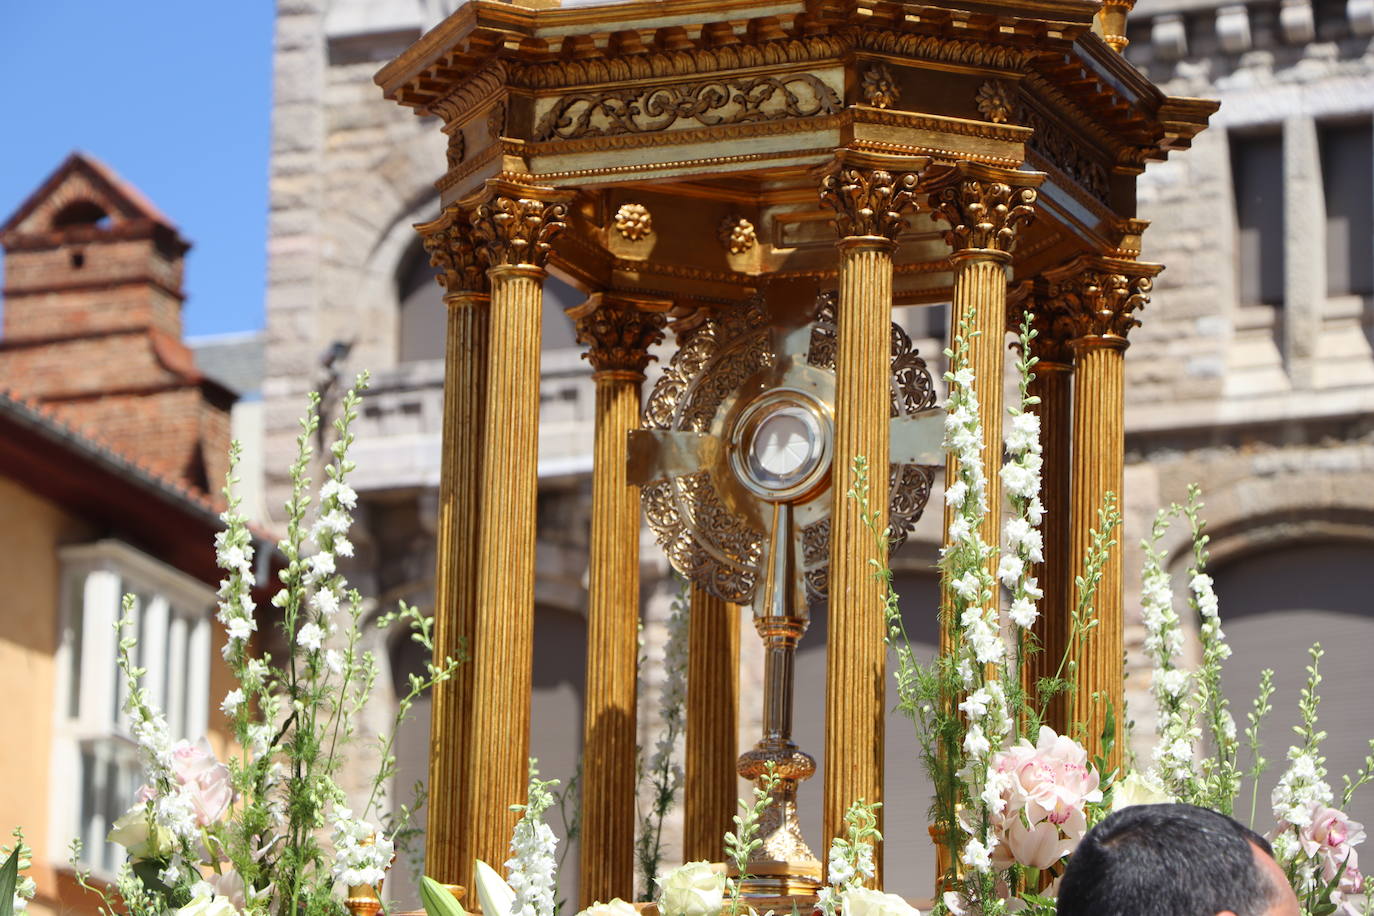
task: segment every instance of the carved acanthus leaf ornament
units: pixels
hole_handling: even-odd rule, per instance
[[[553,239],[566,228],[567,205],[559,200],[551,202],[529,197],[495,196],[477,204],[473,209],[471,219],[473,234],[488,265],[531,265],[542,268],[547,262]]]
[[[909,226],[907,214],[915,208],[918,172],[893,172],[886,169],[842,166],[821,179],[820,202],[836,212],[835,222],[841,238],[858,236],[895,238]]]
[[[1052,280],[1050,285],[1051,307],[1058,337],[1075,341],[1090,339],[1118,339],[1124,341],[1130,329],[1141,324],[1135,314],[1148,303],[1152,284],[1152,275],[1161,269],[1154,265],[1140,264],[1139,270],[1119,271],[1089,266]]]
[[[588,348],[584,354],[597,372],[616,372],[642,375],[652,357],[648,349],[663,340],[667,308],[650,310],[635,303],[595,299],[569,312],[575,321],[577,341]]]
[[[488,279],[484,268],[480,261],[473,230],[462,209],[456,203],[446,208],[438,219],[415,227],[430,258],[430,265],[440,270],[436,280],[450,293],[469,292],[485,292],[488,288]]]
[[[1033,188],[1014,186],[1005,182],[977,177],[966,177],[936,191],[928,198],[933,218],[949,223],[950,228],[944,232],[945,241],[955,250],[979,249],[1009,252],[1015,240],[1018,227],[1032,220],[1037,193]]]

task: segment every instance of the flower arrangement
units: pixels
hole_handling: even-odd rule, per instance
[[[261,613],[251,594],[253,547],[236,489],[240,446],[231,447],[223,531],[216,537],[216,558],[225,575],[219,590],[217,616],[225,631],[223,654],[237,684],[220,703],[241,752],[222,763],[206,742],[171,741],[165,715],[151,705],[133,654],[135,640],[127,634],[134,597],[125,597],[118,661],[129,689],[124,709],[147,780],[109,836],[130,854],[111,889],[95,890],[84,872],[77,871],[83,885],[101,895],[103,915],[231,916],[238,913],[338,916],[349,890],[376,894],[393,859],[393,837],[404,832],[414,805],[397,804],[384,825],[380,808],[396,766],[391,735],[379,740],[379,764],[361,812],[355,817],[336,778],[344,756],[355,742],[355,719],[370,694],[378,670],[372,654],[359,648],[365,603],[339,572],[337,558],[353,556],[348,534],[358,497],[348,484],[353,427],[367,382],[365,373],[344,396],[314,513],[308,472],[319,427],[319,396],[312,393],[297,441],[285,533],[278,547],[285,563],[270,611],[285,650],[277,659],[254,648]],[[424,690],[450,677],[458,661],[447,659],[410,678],[409,692],[398,704],[397,726]],[[403,604],[377,621],[381,628],[404,622],[417,642],[432,651],[431,621]],[[74,843],[73,865],[81,849]]]
[[[1074,650],[1086,644],[1098,624],[1092,603],[1121,520],[1115,494],[1105,493],[1071,611],[1069,648],[1053,676],[1023,688],[1022,670],[1029,655],[1040,650],[1031,632],[1041,592],[1030,570],[1042,560],[1039,428],[1029,384],[1037,361],[1029,347],[1036,334],[1028,314],[1019,329],[1019,401],[1009,408],[1006,460],[1000,480],[1009,510],[999,552],[978,534],[991,502],[980,452],[984,436],[968,358],[969,324],[963,324],[950,347],[945,446],[956,462],[944,496],[952,512],[942,562],[942,621],[950,651],[924,667],[915,663],[885,560],[872,561],[886,586],[888,642],[897,660],[898,710],[915,724],[935,790],[936,833],[957,858],[945,863],[936,914],[1054,913],[1053,882],[1087,830],[1109,813],[1132,804],[1183,801],[1232,814],[1245,775],[1254,783],[1267,764],[1259,754],[1259,732],[1273,693],[1273,671],[1264,671],[1245,733],[1250,765],[1242,772],[1236,723],[1221,689],[1221,667],[1229,656],[1210,574],[1200,491],[1191,487],[1185,503],[1162,509],[1142,546],[1145,648],[1152,665],[1151,692],[1158,708],[1155,751],[1148,769],[1107,770],[1105,753],[1129,735],[1106,709],[1102,757],[1090,760],[1080,734],[1060,736],[1042,723],[1047,703],[1057,695],[1078,691]],[[1272,801],[1274,850],[1308,916],[1369,916],[1374,913],[1374,879],[1361,876],[1356,848],[1365,838],[1363,827],[1337,808],[1318,747],[1324,735],[1317,726],[1320,647],[1315,647],[1300,705],[1304,722]],[[1192,537],[1188,604],[1199,623],[1202,662],[1194,672],[1182,668],[1183,634],[1160,542],[1175,518],[1185,519]],[[853,490],[882,558],[888,555],[886,532],[867,502],[867,462],[858,458]],[[1347,807],[1354,791],[1374,777],[1374,745],[1357,776],[1345,778],[1339,805]],[[829,888],[820,910],[833,913],[835,893]],[[841,882],[854,868],[840,861]],[[1258,804],[1256,787],[1252,792],[1252,825]]]

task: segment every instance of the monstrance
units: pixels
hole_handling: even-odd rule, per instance
[[[675,569],[721,600],[750,605],[765,648],[763,735],[738,761],[738,773],[758,782],[771,762],[781,780],[761,824],[762,847],[752,856],[743,892],[756,906],[802,904],[814,900],[821,884],[822,868],[802,837],[796,809],[797,784],[815,773],[815,761],[792,741],[793,665],[796,646],[809,624],[809,602],[826,594],[830,527],[836,337],[834,294],[828,293],[800,308],[776,307],[769,311],[761,301],[715,313],[681,345],[646,401],[643,429],[630,435],[631,480],[643,486],[642,500],[650,526]],[[890,535],[895,547],[919,517],[929,496],[933,466],[943,463],[943,422],[929,372],[900,326],[892,325]]]

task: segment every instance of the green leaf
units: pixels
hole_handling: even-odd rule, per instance
[[[422,904],[427,916],[465,916],[465,911],[458,899],[453,895],[445,885],[441,884],[428,876],[422,876],[420,887],[420,895]]]
[[[16,843],[16,847],[0,869],[0,916],[13,916],[14,898],[18,882],[19,849]]]

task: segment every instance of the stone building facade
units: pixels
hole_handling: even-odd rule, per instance
[[[1374,271],[1374,8],[1365,0],[1220,3],[1183,0],[1141,0],[1131,18],[1127,58],[1170,94],[1219,98],[1222,107],[1188,153],[1154,169],[1140,182],[1140,213],[1151,222],[1142,256],[1166,265],[1128,353],[1128,548],[1139,542],[1157,506],[1183,500],[1190,481],[1203,487],[1221,616],[1235,654],[1226,686],[1242,726],[1262,667],[1276,669],[1275,711],[1266,733],[1265,756],[1275,764],[1261,785],[1272,786],[1290,740],[1308,644],[1322,641],[1328,765],[1333,776],[1357,770],[1374,732],[1374,710],[1366,700],[1374,681],[1365,658],[1374,636]],[[1187,542],[1170,536],[1175,581],[1185,579]],[[1354,814],[1365,823],[1374,815],[1374,797],[1357,795]]]
[[[1349,769],[1357,736],[1374,734],[1373,707],[1356,699],[1370,677],[1355,665],[1353,647],[1374,645],[1369,583],[1374,574],[1374,449],[1365,417],[1374,398],[1374,361],[1370,345],[1370,112],[1374,99],[1368,1],[1214,7],[1198,0],[1142,0],[1132,20],[1128,57],[1171,92],[1222,98],[1222,112],[1189,153],[1153,169],[1141,182],[1141,216],[1153,220],[1144,257],[1168,264],[1129,351],[1127,547],[1138,542],[1157,506],[1181,499],[1190,480],[1206,489],[1223,615],[1248,682],[1256,659],[1285,669],[1275,705],[1291,710],[1309,634],[1327,633],[1330,698],[1352,724],[1350,740],[1333,736],[1332,771]],[[280,0],[277,27],[264,401],[268,504],[278,506],[305,392],[325,389],[327,410],[355,369],[370,368],[374,386],[358,429],[359,554],[353,578],[383,608],[400,599],[431,606],[441,413],[443,306],[412,225],[438,214],[433,180],[445,159],[444,137],[436,127],[381,99],[372,74],[456,6],[455,0]],[[575,770],[580,732],[593,385],[564,311],[583,295],[553,277],[544,316],[535,698],[532,744],[547,774],[567,780]],[[904,721],[889,725],[887,852],[890,889],[925,897],[933,871],[916,738]],[[933,653],[939,506],[933,505],[895,563],[910,631]],[[819,757],[825,630],[822,614],[800,649],[797,741]],[[672,584],[660,554],[646,541],[642,557],[646,656],[659,651]],[[943,349],[944,309],[925,307],[900,315],[922,354]],[[427,736],[422,708],[403,739],[401,786],[423,775]],[[808,837],[819,849],[819,772],[801,797]],[[380,644],[399,684],[417,660],[404,643]],[[746,687],[740,726],[742,743],[756,735],[759,697]],[[745,685],[758,664],[752,628],[745,626]],[[1128,605],[1138,583],[1138,562],[1128,550]],[[569,858],[562,889],[573,900],[574,858]],[[640,717],[641,742],[652,747],[647,705]],[[1131,714],[1148,732],[1148,710],[1135,702]],[[1335,192],[1322,169],[1346,170]],[[1254,684],[1229,684],[1240,705]],[[1141,642],[1138,609],[1128,639]],[[1269,732],[1280,743],[1287,731],[1275,721]],[[1183,558],[1186,545],[1174,538],[1171,555]]]

